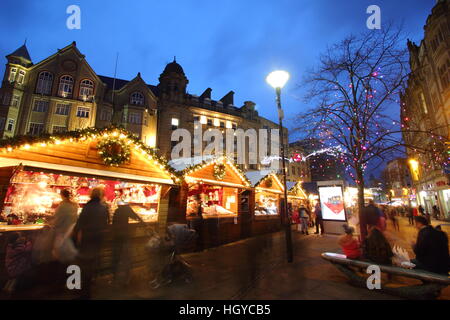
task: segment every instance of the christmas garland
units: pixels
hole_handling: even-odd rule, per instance
[[[221,180],[225,177],[226,169],[225,165],[221,163],[216,163],[214,166],[214,170],[213,174],[216,179]]]
[[[130,153],[131,155],[130,147],[126,144],[124,140],[119,138],[103,138],[97,145],[98,152],[105,164],[112,166],[118,166],[122,164],[127,163],[130,159]]]

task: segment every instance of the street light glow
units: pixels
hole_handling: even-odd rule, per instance
[[[274,88],[283,88],[289,79],[290,76],[288,72],[281,70],[277,70],[272,72],[266,77],[266,82]]]

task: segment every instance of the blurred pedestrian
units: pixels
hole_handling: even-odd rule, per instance
[[[391,260],[394,255],[391,246],[381,231],[377,227],[376,225],[370,224],[369,227],[369,232],[367,238],[365,239],[363,251],[364,253],[364,257],[370,261],[380,264],[387,265],[391,265]]]
[[[379,224],[380,216],[380,211],[376,206],[374,201],[373,200],[369,200],[369,204],[365,207],[363,209],[362,214],[362,218],[360,222],[362,231],[362,232],[361,236],[363,240],[367,235],[369,230],[369,226],[375,226]]]
[[[409,226],[410,225],[414,225],[414,217],[413,208],[410,206],[408,206],[406,211],[408,219]]]
[[[130,235],[129,218],[140,222],[144,227],[145,224],[141,217],[135,213],[128,203],[119,200],[118,206],[114,213],[112,222],[113,240],[113,260],[114,284],[119,285],[119,279],[120,271],[124,272],[124,277],[123,284],[128,285],[130,280],[131,263],[130,246]]]
[[[299,214],[301,223],[301,230],[302,234],[304,234],[309,235],[308,228],[309,217],[309,213],[307,209],[306,209],[304,205],[301,205],[299,210]]]
[[[435,219],[437,220],[440,219],[440,212],[439,208],[435,205],[432,207],[433,213],[434,220]]]
[[[95,269],[100,253],[100,251],[105,231],[107,226],[109,213],[107,208],[104,204],[104,191],[102,187],[97,187],[91,190],[90,201],[83,207],[75,227],[75,233],[78,239],[79,245],[82,275],[82,287],[81,298],[86,299],[90,298],[91,292],[91,284]]]
[[[4,290],[10,293],[14,291],[23,289],[29,286],[33,278],[31,255],[32,251],[32,242],[28,240],[19,232],[13,232],[9,234],[7,241],[5,261],[5,266],[8,276],[8,280],[4,288]]]
[[[388,212],[389,218],[393,225],[394,229],[395,230],[400,231],[400,229],[397,217],[397,212],[395,208],[391,208]]]

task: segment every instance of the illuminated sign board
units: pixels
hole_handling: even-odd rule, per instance
[[[342,187],[338,186],[329,186],[325,187],[320,187],[318,188],[322,212],[322,216],[323,220],[346,221],[346,217],[344,205],[344,201]]]

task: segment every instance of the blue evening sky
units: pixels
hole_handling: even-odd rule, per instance
[[[164,66],[176,56],[189,79],[188,92],[199,95],[208,87],[212,87],[212,99],[219,99],[231,90],[235,91],[235,106],[242,106],[244,101],[251,100],[256,102],[259,114],[277,122],[273,89],[266,84],[265,77],[272,70],[280,68],[290,71],[291,79],[283,92],[283,104],[287,120],[308,107],[301,101],[302,91],[298,86],[307,70],[316,64],[319,54],[330,45],[350,34],[364,31],[366,27],[366,8],[373,3],[381,7],[382,22],[393,20],[404,24],[406,33],[412,40],[419,42],[423,36],[423,26],[436,0],[338,0],[235,0],[213,1],[209,0],[137,1],[75,1],[57,0],[51,1],[1,0],[0,8],[0,55],[5,56],[23,44],[25,37],[32,60],[36,63],[75,40],[79,49],[96,72],[101,75],[113,76],[116,55],[119,51],[117,78],[131,80],[139,71],[147,83],[156,85]],[[71,3],[81,7],[81,30],[69,30],[66,26],[66,9]],[[3,76],[5,64],[1,64],[0,71]]]

